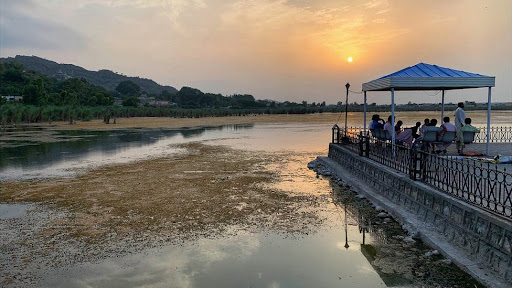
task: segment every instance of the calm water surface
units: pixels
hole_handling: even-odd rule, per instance
[[[276,125],[236,125],[180,130],[150,129],[144,129],[120,131],[75,131],[61,132],[63,138],[72,137],[79,140],[55,142],[21,146],[0,148],[0,180],[4,180],[74,176],[78,173],[103,165],[121,163],[169,155],[182,151],[174,145],[197,141],[253,150],[280,151],[306,151],[320,155],[326,154],[330,137],[330,125]]]

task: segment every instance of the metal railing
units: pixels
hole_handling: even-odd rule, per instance
[[[504,127],[491,127],[490,130],[490,142],[493,143],[512,143],[512,127],[506,127],[502,126]],[[475,135],[474,143],[486,143],[487,141],[487,128],[479,128],[480,132]]]
[[[361,145],[363,149],[360,153],[360,155],[365,155],[369,158],[377,162],[387,166],[404,173],[408,175],[411,171],[411,167],[412,155],[410,149],[404,146],[396,144],[394,149],[388,141],[383,141],[370,138],[365,136],[361,136],[362,142],[365,144]]]
[[[345,133],[345,129],[338,126],[334,125],[332,129],[332,143],[345,145],[343,146],[356,153],[359,153],[361,150],[360,146],[361,142],[359,137],[360,131],[355,128],[349,127]]]
[[[504,216],[508,218],[512,218],[512,174],[505,170],[498,170],[497,165],[461,159],[443,157],[418,151],[419,156],[415,164],[416,172],[414,176],[419,178],[419,180],[474,205]]]
[[[408,175],[413,180],[422,182],[463,200],[473,205],[508,218],[512,220],[512,174],[505,169],[501,170],[495,165],[469,160],[439,156],[418,150],[416,146],[410,148],[399,145],[392,146],[389,141],[382,141],[366,135],[354,128],[347,129],[346,138],[343,130],[336,126],[333,129],[333,143],[337,143],[354,152]],[[492,133],[498,135],[496,131],[504,131],[499,129]]]

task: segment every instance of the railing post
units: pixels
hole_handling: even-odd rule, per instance
[[[359,136],[359,156],[363,156],[364,152],[364,143],[365,139],[363,137],[363,133],[361,130],[358,136]]]
[[[368,133],[366,136],[365,134],[365,139],[366,141],[365,142],[366,146],[365,153],[366,151],[365,155],[368,159],[369,158],[370,142],[370,138]]]
[[[428,152],[427,154],[425,151],[421,151],[423,152],[420,152],[420,158],[419,156],[420,165],[419,163],[420,168],[419,173],[420,171],[421,179],[422,181],[426,181],[427,177],[426,161],[428,156]]]
[[[410,150],[409,172],[409,175],[410,179],[415,180],[416,182],[417,178],[416,174],[417,170],[417,146],[415,145],[414,144]]]

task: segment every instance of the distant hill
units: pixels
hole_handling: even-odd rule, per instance
[[[47,76],[63,80],[70,78],[84,78],[91,84],[103,87],[108,90],[113,91],[120,82],[130,80],[140,86],[141,91],[145,91],[149,94],[159,94],[164,90],[175,94],[178,90],[171,86],[162,86],[150,79],[135,77],[130,77],[118,74],[108,70],[90,71],[78,66],[71,64],[59,64],[55,62],[35,56],[24,56],[18,55],[15,57],[1,58],[0,61],[11,62],[16,61],[29,69],[43,74]]]

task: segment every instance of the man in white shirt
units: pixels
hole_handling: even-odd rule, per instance
[[[444,117],[443,120],[444,123],[440,126],[442,130],[438,133],[438,139],[442,139],[444,133],[447,132],[455,132],[459,130],[454,124],[450,123],[450,118],[448,117]],[[440,153],[441,152],[446,153],[446,149],[452,144],[450,143],[445,143],[441,144],[437,144],[437,147],[441,150],[437,150],[436,153]]]
[[[454,122],[457,129],[456,141],[458,147],[462,147],[463,145],[463,136],[461,132],[462,131],[461,129],[464,125],[466,117],[466,114],[463,108],[464,108],[464,103],[459,101],[458,106],[458,107],[455,111],[454,115],[455,117]]]
[[[463,102],[459,102],[458,104],[458,108],[455,111],[454,115],[455,117],[454,122],[457,129],[458,132],[463,125],[464,127],[464,123],[466,116],[466,114],[463,108],[464,108],[464,104]]]

